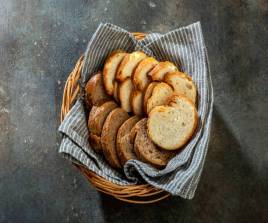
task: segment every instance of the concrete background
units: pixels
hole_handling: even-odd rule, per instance
[[[202,1],[198,0],[140,1],[109,0],[105,1],[67,0],[63,1],[51,0],[0,0],[0,160],[0,222],[128,222],[219,222],[267,222],[268,216],[268,105],[268,2],[264,0],[212,0]],[[212,135],[204,171],[194,199],[189,201],[174,197],[157,204],[145,206],[132,205],[121,202],[97,192],[70,163],[56,154],[61,140],[57,131],[62,93],[64,82],[76,61],[85,49],[87,42],[100,22],[111,22],[131,31],[164,32],[201,20],[209,55],[215,94],[215,102]]]

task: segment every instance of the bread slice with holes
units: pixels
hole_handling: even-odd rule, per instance
[[[174,72],[166,74],[164,78],[164,81],[173,87],[175,93],[182,95],[186,97],[191,100],[194,104],[196,104],[197,96],[197,90],[195,85],[191,77],[184,73],[178,72]]]
[[[93,106],[90,112],[88,120],[88,127],[90,132],[95,135],[100,136],[105,121],[110,112],[117,107],[118,107],[116,103],[113,101],[110,101],[106,102],[100,106]]]
[[[164,149],[169,150],[176,150],[180,148],[185,145],[192,136],[197,126],[198,119],[198,115],[195,107],[191,101],[186,98],[182,96],[176,96],[176,103],[170,102],[171,106],[157,106],[149,113],[148,122],[148,133],[150,138],[155,144]]]
[[[135,115],[141,115],[139,116],[143,115],[143,92],[138,90],[133,90],[131,94],[131,100],[130,98],[132,110]]]
[[[166,62],[161,62],[150,71],[148,75],[152,77],[150,78],[154,81],[163,81],[165,74],[168,74],[166,73],[177,71],[178,69],[174,64],[168,61],[164,61]]]
[[[104,102],[110,100],[111,100],[111,98],[106,92],[104,88],[102,73],[100,72],[91,77],[90,79],[87,83],[85,87],[86,101],[87,105],[90,107],[92,107],[94,105],[100,105]]]
[[[145,121],[140,121],[142,125],[139,125],[139,127],[136,132],[136,136],[134,142],[134,150],[136,154],[137,157],[142,161],[149,163],[158,168],[162,168],[166,166],[169,160],[176,154],[174,151],[170,151],[164,150],[155,145],[151,140],[148,135],[147,130],[147,119],[143,120]]]
[[[104,65],[103,72],[104,86],[106,91],[108,95],[113,95],[114,89],[114,84],[115,76],[120,64],[125,56],[127,55],[127,53],[123,51],[119,50],[111,53],[106,60]]]
[[[117,147],[116,146],[118,156],[121,164],[123,166],[128,160],[132,159],[136,159],[136,155],[135,155],[133,147],[133,143],[130,139],[130,132],[133,127],[140,119],[140,117],[138,116],[132,116],[123,123],[119,129],[117,135],[116,143]]]
[[[105,121],[102,131],[101,136],[101,142],[103,154],[110,165],[115,168],[120,168],[121,166],[117,153],[116,146],[116,139],[118,130],[123,123],[129,118],[129,116],[127,112],[121,108],[115,108],[112,112],[111,111]]]
[[[95,152],[96,151],[98,153],[102,153],[101,139],[100,136],[98,136],[92,133],[90,133],[89,136],[89,142]]]
[[[149,113],[155,106],[164,105],[166,104],[168,100],[171,96],[173,93],[173,89],[167,84],[163,82],[158,82],[154,87],[151,96],[147,101],[146,108],[146,113],[149,114]]]
[[[143,52],[139,51],[135,51],[135,52],[126,55],[120,65],[117,71],[116,78],[119,82],[122,82],[128,78],[132,78],[131,77],[135,69],[140,61],[147,57]]]
[[[135,71],[132,76],[132,78],[135,89],[142,91],[145,91],[150,82],[150,80],[148,76],[148,73],[159,63],[155,58],[151,57],[147,57],[140,62],[135,70]]]
[[[130,99],[133,88],[133,84],[132,83],[131,78],[127,78],[126,80],[119,84],[118,91],[118,97],[122,108],[127,112],[131,112],[132,110]]]
[[[158,82],[151,82],[146,89],[144,94],[143,103],[143,109],[145,113],[147,113],[147,109],[146,108],[148,100],[151,96],[153,91],[153,89],[156,85]]]

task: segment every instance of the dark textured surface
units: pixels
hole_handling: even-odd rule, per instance
[[[264,0],[252,1],[224,0],[144,1],[84,1],[30,0],[26,1],[0,0],[0,176],[0,222],[154,222],[267,222],[268,214],[268,105],[268,2]],[[123,203],[96,192],[74,167],[56,153],[61,139],[57,131],[61,99],[64,82],[79,56],[83,52],[90,37],[100,22],[111,22],[132,31],[150,31],[164,32],[196,21],[201,20],[209,55],[215,94],[215,103],[212,136],[206,163],[195,198],[191,201],[173,198],[154,205],[138,206]]]

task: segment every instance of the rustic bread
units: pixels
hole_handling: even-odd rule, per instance
[[[113,96],[115,100],[115,101],[119,102],[118,93],[118,89],[119,91],[118,87],[119,85],[117,81],[115,81],[114,84],[114,89]]]
[[[117,104],[113,101],[109,101],[107,102],[106,102],[100,106],[93,106],[90,112],[88,120],[88,127],[90,132],[98,136],[100,136],[105,120],[111,111],[117,107]]]
[[[137,132],[144,124],[145,126],[147,122],[147,118],[144,118],[142,119],[136,123],[132,129],[131,128],[130,135],[130,141],[133,145],[134,143],[134,142],[136,135]]]
[[[166,62],[161,62],[157,65],[150,71],[148,75],[152,77],[150,78],[154,81],[163,81],[165,74],[170,73],[168,72],[173,72],[178,70],[176,66],[172,63],[168,61],[164,61]]]
[[[151,140],[156,144],[162,148],[168,150],[175,150],[181,148],[190,139],[194,132],[197,126],[198,119],[198,115],[194,105],[191,101],[184,97],[178,96],[179,98],[176,99],[176,104],[173,102],[170,104],[175,107],[167,106],[157,106],[149,113],[148,122],[148,133]]]
[[[140,117],[138,116],[132,116],[123,123],[119,129],[117,134],[116,145],[117,152],[121,165],[123,166],[128,160],[137,158],[136,157],[136,156],[133,149],[133,142],[130,141],[130,132],[133,127],[140,119]]]
[[[139,62],[143,59],[147,57],[143,52],[139,51],[135,51],[135,52],[126,55],[120,65],[117,71],[116,78],[119,82],[123,82],[126,79],[131,77],[133,73]]]
[[[107,94],[112,95],[113,95],[114,89],[114,81],[116,73],[120,63],[127,54],[124,52],[120,50],[119,50],[111,53],[106,60],[104,65],[103,72],[104,86],[107,93]]]
[[[135,115],[143,115],[143,92],[138,90],[133,90],[131,94],[131,100],[130,98],[132,110]]]
[[[100,72],[91,77],[90,79],[87,83],[85,87],[86,101],[87,105],[90,107],[92,107],[94,105],[99,105],[106,101],[111,100],[111,97],[108,95],[107,94],[104,88],[104,87],[102,75]]]
[[[158,82],[151,82],[146,89],[143,100],[143,108],[145,113],[147,113],[147,109],[146,108],[148,100],[151,96],[153,91],[153,89],[156,85]]]
[[[133,89],[133,85],[131,80],[132,79],[128,78],[126,80],[119,84],[118,91],[118,97],[122,108],[127,112],[131,112],[132,110],[130,100],[131,94]]]
[[[148,76],[148,74],[159,62],[155,59],[152,57],[147,57],[140,62],[135,70],[135,71],[132,76],[133,83],[135,88],[138,90],[143,91],[146,89],[150,82],[150,80]]]
[[[147,129],[146,118],[139,127],[136,133],[136,136],[134,142],[134,150],[138,159],[139,159],[145,162],[149,163],[158,168],[162,168],[167,165],[168,161],[175,155],[175,151],[170,151],[164,150],[158,147],[153,143],[149,137],[147,131]]]
[[[164,81],[173,87],[175,93],[186,96],[189,99],[195,104],[196,104],[197,92],[196,86],[195,85],[190,76],[189,76],[184,73],[177,71],[178,72],[167,73],[164,78]]]
[[[98,136],[92,133],[90,133],[89,136],[89,142],[92,147],[97,153],[101,153],[102,151],[101,140],[100,136]]]
[[[121,166],[120,162],[119,161],[116,149],[116,142],[117,132],[120,127],[129,117],[129,116],[126,111],[125,111],[121,108],[115,108],[108,116],[105,121],[102,131],[101,136],[101,140],[102,150],[105,157],[110,165],[115,168],[120,168]]]
[[[147,101],[146,108],[146,112],[148,115],[150,111],[156,106],[161,105],[165,105],[167,102],[168,98],[170,98],[173,93],[173,89],[167,84],[163,82],[158,82],[154,87],[151,96]]]

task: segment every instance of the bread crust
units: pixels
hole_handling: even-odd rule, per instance
[[[98,136],[92,133],[90,133],[89,136],[89,142],[95,152],[100,153],[102,153],[101,139],[100,136]]]
[[[148,75],[150,76],[153,81],[163,81],[165,74],[167,74],[169,72],[173,72],[178,70],[178,68],[172,63],[168,61],[164,61],[166,62],[161,62],[150,71]]]
[[[130,98],[131,100],[131,94],[133,89],[133,85],[131,80],[132,79],[128,78],[126,80],[119,84],[118,91],[118,97],[122,108],[127,112],[131,112],[132,110],[131,103]]]
[[[142,116],[143,114],[143,92],[138,90],[133,90],[131,94],[131,98],[130,98],[132,110],[135,115],[139,115]]]
[[[151,82],[146,89],[144,96],[143,103],[143,108],[145,113],[147,114],[147,104],[148,100],[151,96],[153,91],[153,89],[156,85],[158,82]]]

